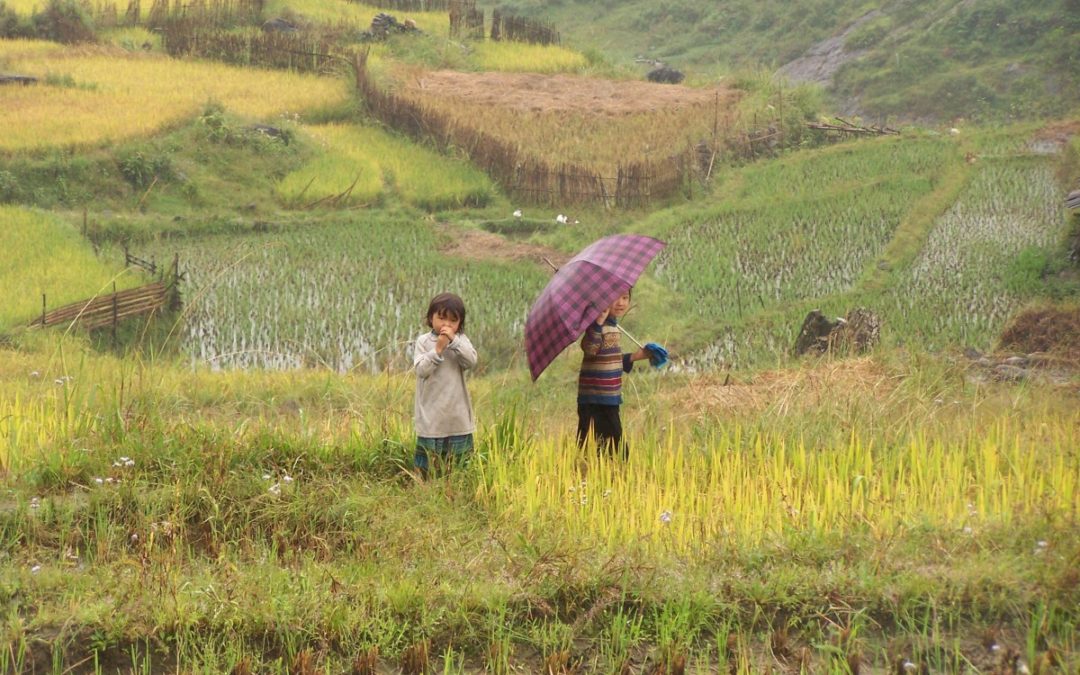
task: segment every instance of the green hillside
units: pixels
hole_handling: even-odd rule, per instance
[[[713,77],[744,69],[782,70],[794,79],[821,81],[834,96],[836,109],[876,118],[888,116],[893,119],[1020,118],[1029,115],[1055,115],[1075,108],[1080,102],[1080,4],[1075,0],[1020,1],[904,0],[870,3],[860,0],[805,0],[797,3],[748,0],[679,0],[657,3],[646,0],[511,0],[513,10],[550,22],[562,33],[565,42],[583,48],[596,48],[627,64],[637,56],[656,59],[700,77]],[[820,58],[798,62],[816,49]]]

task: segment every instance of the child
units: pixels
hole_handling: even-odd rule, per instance
[[[622,373],[631,371],[633,362],[650,358],[649,351],[643,348],[633,353],[622,353],[620,345],[620,331],[617,326],[617,319],[623,316],[629,308],[631,295],[627,290],[613,304],[600,314],[595,323],[587,328],[580,344],[584,353],[579,377],[578,400],[578,443],[583,447],[591,431],[595,437],[598,447],[613,454],[617,449],[625,459],[628,455],[628,449],[622,441],[622,431],[620,415]]]
[[[421,478],[427,478],[429,470],[429,459],[434,457],[441,462],[464,459],[473,448],[474,416],[470,397],[465,384],[464,371],[476,366],[477,353],[468,337],[464,335],[466,312],[462,298],[450,293],[442,293],[432,299],[427,310],[426,321],[431,330],[419,336],[414,344],[414,366],[417,377],[414,411],[414,421],[417,443],[413,462]]]

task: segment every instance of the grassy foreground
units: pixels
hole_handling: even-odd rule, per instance
[[[793,370],[744,374],[726,385],[712,376],[649,372],[632,373],[624,412],[633,452],[625,466],[579,452],[572,443],[573,375],[556,370],[533,386],[519,369],[471,381],[480,427],[478,456],[468,467],[425,484],[411,478],[411,375],[343,376],[324,371],[208,373],[92,354],[75,343],[24,335],[17,350],[0,351],[0,455],[5,491],[0,516],[1,671],[6,672],[526,672],[904,672],[989,671],[1004,664],[1048,673],[1076,668],[1080,546],[1080,409],[1076,385],[978,385],[940,357],[895,353],[859,360],[814,362]]]

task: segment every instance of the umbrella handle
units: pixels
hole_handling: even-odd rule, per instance
[[[616,324],[616,327],[627,337],[636,344],[639,348],[644,349],[644,345],[631,335],[620,325]]]

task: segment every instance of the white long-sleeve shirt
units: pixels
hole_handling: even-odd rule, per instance
[[[438,336],[429,331],[419,336],[414,343],[413,361],[417,378],[414,408],[414,424],[416,434],[421,437],[438,438],[475,433],[475,421],[470,397],[465,383],[464,372],[477,364],[477,352],[468,337],[459,333],[440,355],[436,353],[435,348]]]

